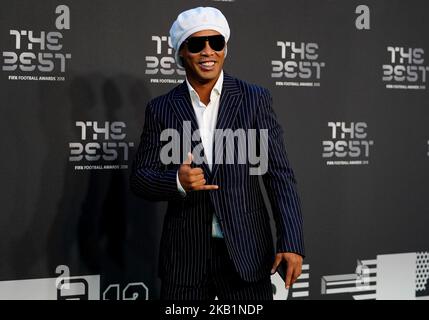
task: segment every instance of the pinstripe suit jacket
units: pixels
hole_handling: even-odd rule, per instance
[[[218,190],[190,192],[183,198],[177,190],[176,177],[179,164],[163,165],[160,160],[160,151],[164,144],[160,140],[160,134],[163,129],[170,128],[176,129],[182,137],[183,121],[191,121],[192,131],[199,129],[185,82],[164,95],[150,101],[146,109],[144,126],[140,144],[134,162],[130,179],[131,189],[138,195],[151,201],[169,201],[164,223],[160,249],[159,272],[161,279],[179,284],[192,285],[201,281],[208,266],[208,261],[213,213],[217,215],[230,256],[240,276],[247,281],[256,281],[269,274],[274,258],[274,248],[268,215],[260,188],[258,176],[249,174],[250,164],[213,164],[211,172],[205,162],[201,166],[204,171],[207,183],[220,185]],[[277,230],[277,252],[293,252],[304,255],[301,208],[293,172],[288,162],[282,136],[283,132],[272,109],[272,100],[268,90],[245,82],[225,74],[220,103],[216,129],[268,129],[268,170],[262,177],[269,197]],[[199,142],[192,142],[193,148]],[[239,148],[236,143],[234,153]]]

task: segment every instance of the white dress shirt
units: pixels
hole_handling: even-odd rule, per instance
[[[221,73],[217,81],[210,94],[210,101],[207,106],[201,101],[199,95],[191,85],[187,78],[186,80],[192,104],[199,128],[201,140],[210,170],[212,170],[213,158],[213,148],[214,136],[219,108],[220,99],[223,83],[224,75],[222,70]],[[212,223],[212,237],[224,238],[216,216],[214,213]],[[181,185],[177,174],[177,186],[179,191],[186,196],[186,192]]]

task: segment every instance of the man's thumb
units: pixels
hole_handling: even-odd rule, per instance
[[[188,158],[182,163],[188,165],[190,165],[191,164],[193,160],[193,156],[191,152],[188,152]]]
[[[280,257],[276,255],[274,263],[272,267],[271,274],[274,274],[276,271],[279,265],[282,260],[281,257]]]

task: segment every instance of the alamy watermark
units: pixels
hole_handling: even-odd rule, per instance
[[[190,121],[183,121],[183,127],[182,138],[176,129],[169,128],[162,131],[160,136],[160,140],[167,143],[163,146],[160,152],[160,160],[164,165],[175,164],[182,164],[187,157],[188,152],[192,151],[193,159],[193,163],[199,165],[203,163],[224,164],[250,164],[249,175],[262,175],[266,173],[268,168],[268,129],[237,129],[233,131],[232,129],[215,129],[213,136],[213,149],[214,153],[212,159],[208,159],[203,154],[204,147],[201,138],[203,132],[198,129],[192,133]],[[193,141],[199,143],[191,150]],[[182,143],[182,149],[180,148]]]

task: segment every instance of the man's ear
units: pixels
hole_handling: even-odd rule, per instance
[[[184,67],[185,65],[185,59],[184,58],[180,53],[179,51],[179,56],[178,56],[180,60],[182,66]]]
[[[183,48],[183,44],[182,44],[179,49],[179,54],[178,56],[180,60],[182,66],[184,66],[185,60],[183,56],[183,52],[182,54]]]

